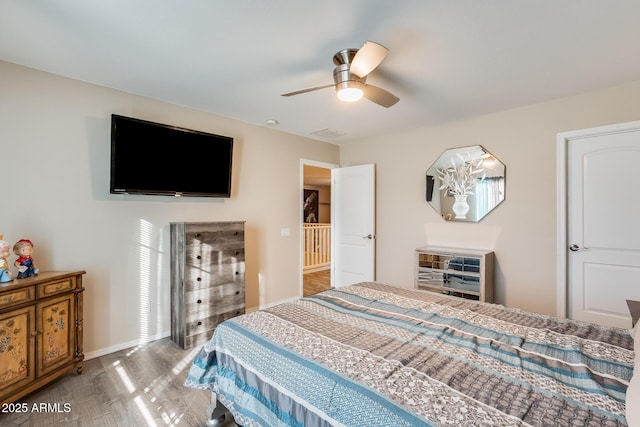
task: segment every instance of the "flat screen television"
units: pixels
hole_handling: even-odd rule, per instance
[[[111,124],[111,149],[110,194],[138,194],[230,198],[233,145],[233,138],[113,114]]]

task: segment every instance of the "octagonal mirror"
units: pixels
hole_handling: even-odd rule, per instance
[[[453,221],[478,222],[499,205],[505,199],[505,165],[480,145],[470,146],[445,150],[439,158],[431,165],[426,174],[426,200],[446,221]]]

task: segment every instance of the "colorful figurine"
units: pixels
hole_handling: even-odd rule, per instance
[[[25,239],[21,239],[13,247],[14,254],[18,255],[18,258],[14,264],[18,269],[18,279],[23,278],[30,277],[38,274],[38,270],[32,257],[34,244],[29,240]]]
[[[7,260],[10,254],[10,244],[2,239],[4,237],[0,234],[0,283],[3,283],[12,281],[11,274]]]

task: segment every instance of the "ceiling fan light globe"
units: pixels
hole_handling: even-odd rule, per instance
[[[365,85],[361,82],[356,80],[350,80],[348,81],[344,81],[337,83],[336,87],[337,95],[340,100],[344,102],[355,102],[359,100],[363,97],[364,93],[364,89]]]
[[[362,89],[353,87],[349,87],[347,88],[343,88],[338,90],[337,95],[340,100],[344,102],[355,102],[359,100],[363,97],[363,93]]]

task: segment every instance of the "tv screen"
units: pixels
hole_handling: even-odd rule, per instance
[[[112,114],[111,128],[111,161],[110,194],[139,194],[230,198],[233,144],[233,138]]]

